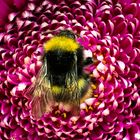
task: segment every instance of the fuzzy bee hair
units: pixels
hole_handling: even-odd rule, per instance
[[[86,80],[83,76],[83,49],[75,40],[75,36],[72,32],[67,30],[63,30],[57,35],[52,38],[44,44],[44,51],[45,53],[43,59],[43,64],[37,76],[37,79],[34,85],[33,93],[32,108],[32,113],[36,116],[41,116],[43,113],[51,111],[52,107],[55,103],[59,103],[63,102],[65,104],[70,104],[74,110],[73,112],[79,112],[80,99],[83,97],[88,87],[88,84]]]

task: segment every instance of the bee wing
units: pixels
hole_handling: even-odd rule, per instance
[[[50,89],[48,89],[48,87],[44,89],[42,89],[39,85],[39,87],[35,89],[33,97],[31,103],[31,108],[32,106],[31,111],[32,115],[36,118],[37,118],[41,117],[44,113],[49,112],[52,110],[53,100],[54,102],[53,97],[51,94]],[[39,94],[36,95],[37,91]]]
[[[66,104],[66,102],[64,102],[64,108],[68,106],[70,111],[71,111],[72,115],[79,115],[80,109],[80,97],[81,99],[80,91],[78,86],[77,75],[75,72],[75,71],[72,72],[67,74],[65,83],[68,85],[65,87],[68,87],[64,89],[64,94],[65,92],[68,96],[69,94],[69,100]]]
[[[51,108],[54,103],[53,95],[52,95],[49,84],[47,77],[47,70],[46,63],[44,60],[44,63],[39,72],[37,76],[36,80],[30,88],[31,89],[29,89],[32,94],[31,108],[31,112],[34,117],[36,118],[41,117],[43,113],[51,111]]]

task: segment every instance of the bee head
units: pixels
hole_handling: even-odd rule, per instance
[[[61,30],[57,36],[64,36],[72,39],[75,40],[75,35],[72,31],[68,30]]]

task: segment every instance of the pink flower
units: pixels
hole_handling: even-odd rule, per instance
[[[2,13],[0,19],[0,47],[0,139],[11,139],[22,140],[27,139],[31,140],[33,139],[37,140],[50,139],[94,139],[98,140],[102,139],[106,140],[111,139],[115,139],[119,140],[124,139],[139,139],[140,135],[140,51],[140,21],[139,12],[140,10],[139,1],[108,0],[102,1],[93,1],[89,0],[81,1],[61,0],[53,1],[49,0],[39,1],[35,1],[31,0],[25,3],[25,0],[17,1],[19,0],[5,1],[1,0],[0,3],[0,12]],[[30,93],[25,93],[34,80],[42,64],[43,48],[42,50],[43,43],[57,33],[60,29],[71,29],[75,33],[79,35],[78,42],[86,48],[84,49],[92,51],[94,63],[85,69],[93,74],[90,75],[91,78],[93,91],[93,97],[86,100],[80,106],[81,109],[79,117],[70,116],[70,112],[63,111],[56,108],[50,113],[43,115],[40,119],[36,120],[31,116],[30,109]],[[21,11],[20,9],[25,5],[25,6]]]

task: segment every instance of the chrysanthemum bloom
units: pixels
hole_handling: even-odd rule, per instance
[[[6,8],[2,10],[9,10],[1,17],[0,38],[0,139],[33,140],[54,139],[93,139],[98,140],[102,139],[107,140],[111,139],[124,140],[136,140],[140,139],[140,14],[140,3],[135,0],[130,1],[120,0],[86,0],[82,1],[78,0],[59,0],[55,1],[51,0],[45,0],[40,2],[31,0],[25,3],[25,6],[22,10],[23,4],[17,8],[17,1],[12,0],[13,4],[10,3],[2,1]],[[25,92],[35,79],[38,72],[42,64],[41,59],[43,55],[43,51],[42,47],[45,41],[52,37],[59,29],[71,29],[74,33],[79,34],[78,42],[87,49],[91,50],[95,61],[93,65],[91,65],[86,70],[92,73],[90,76],[92,82],[97,84],[93,88],[93,97],[86,100],[80,106],[81,109],[79,117],[70,116],[69,112],[65,112],[62,110],[54,109],[51,113],[43,115],[40,119],[36,120],[31,117],[29,103],[30,105],[30,93],[24,94]],[[14,5],[11,10],[10,7],[11,5]]]

